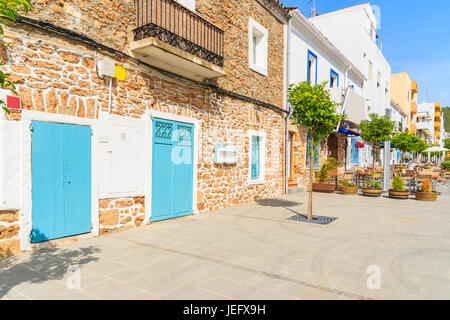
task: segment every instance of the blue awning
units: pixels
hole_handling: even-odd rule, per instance
[[[350,129],[340,128],[339,127],[339,132],[345,134],[349,136],[359,137],[360,135],[361,134],[355,131]]]

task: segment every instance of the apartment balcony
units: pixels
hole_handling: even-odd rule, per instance
[[[435,121],[437,122],[441,122],[441,113],[439,112],[435,112]]]
[[[433,131],[433,122],[429,121],[431,122],[418,122],[414,125],[416,125],[416,129],[417,131],[421,131],[425,133],[426,135],[431,136]]]
[[[412,102],[411,105],[411,114],[417,114],[417,104],[416,102]]]
[[[440,103],[436,103],[435,106],[435,112],[437,112],[441,113],[442,111],[441,104]]]
[[[133,30],[134,40],[130,46],[134,56],[151,65],[166,71],[200,82],[210,79],[225,76],[223,54],[224,32],[219,28],[173,0],[135,0],[137,28]]]
[[[411,90],[413,94],[416,93],[418,93],[418,86],[416,81],[412,81],[412,83]]]
[[[439,131],[439,133],[441,129],[441,125],[440,122],[435,121],[434,125],[435,131]]]

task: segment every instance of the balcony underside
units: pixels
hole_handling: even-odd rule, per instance
[[[225,76],[226,74],[222,68],[195,55],[181,49],[173,46],[154,37],[151,37],[140,40],[131,42],[131,49],[135,57],[151,65],[161,69],[184,77],[199,82],[204,82],[205,80]]]

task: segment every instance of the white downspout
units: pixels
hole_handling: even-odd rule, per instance
[[[290,150],[292,148],[288,148],[289,142],[289,128],[290,106],[288,103],[288,98],[287,89],[290,84],[290,70],[291,48],[291,29],[292,17],[290,17],[288,21],[287,36],[287,41],[286,48],[287,46],[286,69],[286,84],[285,89],[286,87],[285,98],[286,110],[288,110],[288,104],[289,106],[289,114],[286,115],[285,124],[286,128],[285,143],[286,150],[285,155],[285,194],[288,194],[289,184],[289,173],[290,167],[289,169]]]
[[[112,85],[113,79],[111,78],[109,78],[109,99],[108,110],[108,114],[111,114],[112,96]]]
[[[5,135],[4,137],[5,131],[4,124],[6,120],[6,112],[2,109],[4,108],[0,108],[0,164],[0,207],[6,204],[4,191],[5,185],[4,187],[6,171],[5,166],[5,147],[4,143]],[[6,102],[6,91],[2,90],[0,90],[0,98],[4,101]]]

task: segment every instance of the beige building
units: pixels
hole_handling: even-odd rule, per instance
[[[416,81],[412,80],[408,73],[404,71],[404,73],[393,74],[391,78],[391,99],[400,106],[400,108],[403,112],[407,114],[407,128],[409,128],[409,131],[416,134],[417,129],[416,127],[415,116],[417,113],[417,108],[418,86]]]

